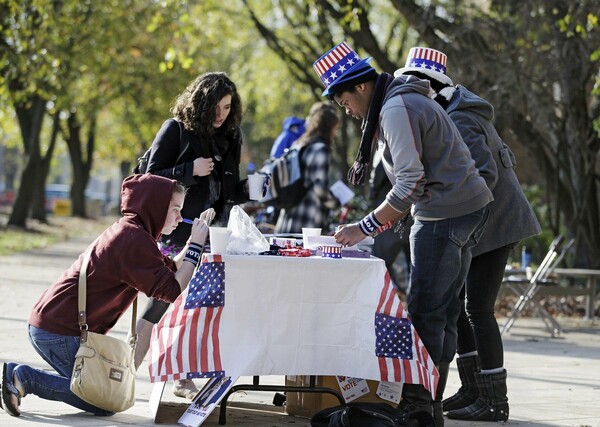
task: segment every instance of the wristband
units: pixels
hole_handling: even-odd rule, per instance
[[[376,218],[374,212],[371,212],[361,220],[358,224],[361,230],[364,234],[368,236],[376,231],[380,227],[383,225]]]
[[[183,261],[187,261],[191,263],[195,266],[197,266],[199,262],[200,258],[202,254],[203,246],[197,243],[192,243],[189,244],[189,245],[184,258]]]
[[[388,221],[388,222],[378,227],[375,232],[375,236],[376,236],[387,230],[392,228],[393,224],[393,222],[392,221]]]

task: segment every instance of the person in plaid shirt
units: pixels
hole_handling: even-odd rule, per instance
[[[303,151],[301,160],[304,173],[305,186],[308,190],[301,202],[296,206],[290,209],[282,209],[279,215],[275,231],[277,233],[300,233],[303,227],[326,228],[328,224],[329,210],[339,206],[337,200],[330,192],[328,179],[330,160],[330,152],[329,148],[335,137],[339,124],[339,119],[336,109],[332,104],[325,102],[317,102],[311,107],[306,122],[306,131],[292,146],[306,147]]]

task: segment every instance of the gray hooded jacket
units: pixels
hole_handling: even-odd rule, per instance
[[[485,181],[479,174],[468,148],[463,141],[458,130],[441,106],[428,97],[429,89],[429,82],[412,76],[399,76],[391,83],[386,92],[379,118],[378,144],[383,151],[383,163],[385,171],[393,185],[385,200],[397,211],[405,211],[412,207],[413,216],[420,219],[441,219],[459,217],[476,211],[485,206],[494,199]]]
[[[494,196],[494,200],[490,205],[490,215],[484,232],[478,244],[473,250],[473,257],[541,233],[541,229],[534,212],[523,192],[514,170],[516,165],[515,157],[510,149],[499,136],[492,122],[494,111],[491,104],[458,84],[446,110],[457,127],[469,149],[478,169]]]

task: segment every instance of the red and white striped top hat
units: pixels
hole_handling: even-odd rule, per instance
[[[331,49],[313,63],[313,68],[320,78],[326,89],[321,96],[328,96],[330,89],[334,86],[362,75],[375,69],[369,63],[372,58],[370,57],[362,59],[350,48],[346,42],[342,42]]]
[[[425,47],[413,47],[410,50],[404,67],[399,69],[394,72],[394,76],[397,77],[412,71],[419,72],[448,85],[453,85],[452,80],[446,75],[447,57],[444,53],[434,49]]]

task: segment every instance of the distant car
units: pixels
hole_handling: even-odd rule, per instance
[[[58,215],[69,215],[71,207],[71,186],[66,184],[47,184],[45,187],[45,206],[46,212]],[[86,201],[92,205],[101,210],[108,200],[106,194],[99,192],[94,192],[86,190],[84,194]]]
[[[45,208],[47,213],[54,213],[58,205],[59,206],[67,206],[68,204],[70,210],[70,203],[71,199],[70,194],[70,185],[64,184],[46,184],[45,189]]]
[[[14,191],[10,190],[5,190],[7,191],[0,191],[0,207],[7,207],[12,206],[15,200],[16,196]]]

